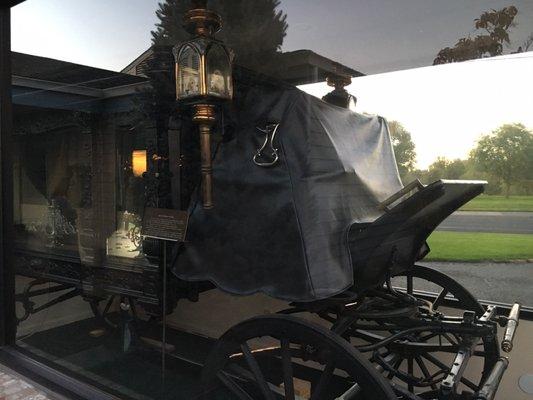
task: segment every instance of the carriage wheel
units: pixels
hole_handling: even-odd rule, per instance
[[[202,374],[202,380],[205,399],[273,400],[282,399],[292,400],[299,399],[324,400],[342,398],[351,398],[381,400],[391,400],[396,398],[388,382],[378,374],[373,366],[343,339],[324,328],[291,316],[276,315],[255,317],[231,328],[219,339],[209,356]]]
[[[119,327],[123,318],[129,318],[134,321],[140,320],[139,312],[135,298],[130,296],[118,295],[113,294],[103,298],[94,298],[90,300],[90,306],[93,313],[99,322],[108,328],[113,330]]]
[[[380,366],[387,378],[402,382],[407,385],[409,391],[420,394],[422,398],[434,398],[438,385],[446,375],[450,367],[458,345],[462,339],[457,335],[422,332],[402,338],[403,342],[384,347],[373,353],[371,360]],[[423,297],[421,291],[437,292],[437,297],[430,302],[434,311],[442,312],[446,315],[462,316],[465,311],[474,311],[478,317],[484,313],[484,309],[467,289],[451,278],[440,272],[426,267],[415,265],[412,269],[397,276],[393,280],[393,286],[398,286],[405,289],[408,294],[419,298]],[[498,344],[494,336],[490,339],[484,338],[478,345],[470,363],[482,362],[483,370],[481,378],[465,377],[460,381],[464,386],[474,392],[478,390],[499,356]],[[394,323],[378,320],[374,329],[352,329],[344,333],[349,339],[360,344],[362,340],[367,343],[375,342],[395,332]],[[454,308],[443,308],[445,303],[449,303],[455,299]]]

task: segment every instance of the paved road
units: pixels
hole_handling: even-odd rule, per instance
[[[462,211],[457,211],[445,220],[436,230],[451,231],[474,232],[522,233],[523,234],[533,234],[533,212],[484,212]]]
[[[477,299],[495,301],[509,303],[519,302],[524,305],[533,306],[533,263],[469,263],[447,262],[421,262],[420,264],[436,269],[452,277],[472,292]],[[431,290],[427,288],[425,290]]]

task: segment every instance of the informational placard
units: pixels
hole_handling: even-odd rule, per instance
[[[146,208],[144,214],[142,225],[141,235],[145,237],[177,242],[183,242],[185,239],[188,221],[188,213],[184,211],[168,209],[150,208]]]

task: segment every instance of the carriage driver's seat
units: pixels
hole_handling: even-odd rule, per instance
[[[417,261],[423,258],[430,251],[425,241],[431,233],[442,221],[459,208],[473,198],[482,193],[487,182],[483,181],[470,181],[440,180],[424,187],[418,180],[407,185],[401,190],[380,204],[384,213],[372,223],[352,225],[349,232],[349,244],[354,272],[354,285],[358,292],[365,289],[382,285],[388,276],[407,270]]]

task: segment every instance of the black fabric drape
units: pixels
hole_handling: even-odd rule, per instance
[[[341,292],[353,284],[353,271],[347,239],[349,227],[355,222],[371,222],[382,214],[377,207],[379,203],[402,187],[398,173],[387,127],[383,118],[366,116],[333,106],[291,87],[277,88],[265,85],[246,90],[237,101],[239,106],[228,118],[235,122],[231,140],[220,142],[214,161],[214,179],[215,209],[205,211],[200,204],[192,206],[186,243],[174,266],[174,271],[179,278],[187,280],[210,280],[222,289],[235,294],[262,292],[281,299],[303,301],[325,298]],[[279,149],[280,161],[273,167],[261,168],[251,160],[265,137],[256,127],[263,127],[268,123],[280,123],[274,145]]]

